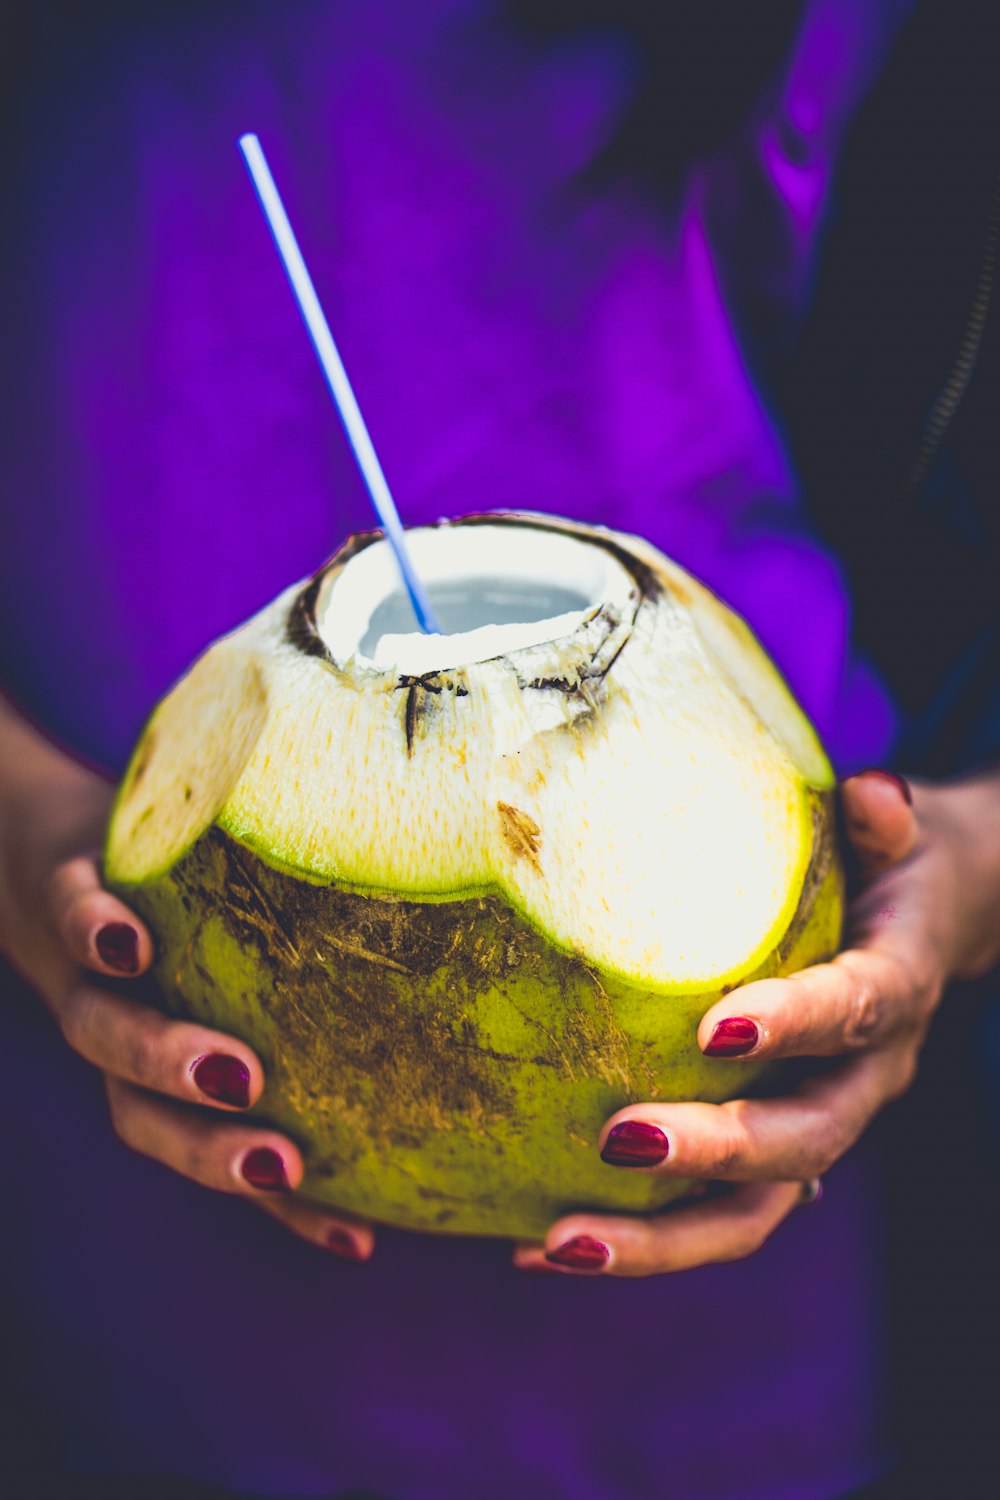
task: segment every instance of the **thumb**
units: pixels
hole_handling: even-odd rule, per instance
[[[846,778],[840,785],[841,805],[846,833],[863,875],[875,875],[905,859],[916,845],[919,830],[909,783],[900,775],[881,769],[869,769]]]

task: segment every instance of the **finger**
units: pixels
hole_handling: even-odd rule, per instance
[[[259,1098],[264,1086],[264,1072],[254,1052],[237,1038],[193,1023],[171,1020],[152,1007],[84,983],[73,990],[61,1009],[60,1021],[64,1037],[75,1051],[105,1072],[149,1091],[187,1102],[233,1110],[246,1109]]]
[[[872,768],[841,781],[840,794],[845,828],[853,850],[865,875],[879,872],[906,858],[917,844],[918,824],[913,805],[913,794],[908,782],[894,773]]]
[[[758,980],[732,992],[706,1012],[699,1025],[698,1042],[707,1057],[768,1059],[789,1056],[832,1056],[877,1046],[915,1026],[923,1010],[923,990],[898,943],[888,939],[868,949],[847,949],[830,962],[813,966],[785,978]]]
[[[304,1166],[298,1149],[288,1137],[263,1127],[218,1120],[143,1091],[111,1075],[105,1080],[112,1122],[120,1139],[130,1148],[161,1163],[184,1176],[214,1190],[251,1196],[289,1193],[301,1183]]]
[[[601,1157],[608,1165],[716,1181],[780,1181],[821,1177],[855,1142],[877,1111],[909,1086],[915,1070],[915,1048],[891,1047],[863,1055],[834,1072],[803,1082],[793,1094],[779,1098],[733,1100],[720,1105],[701,1103],[647,1103],[627,1107],[609,1120],[601,1133]]]
[[[642,1217],[617,1217],[577,1214],[564,1218],[550,1228],[543,1247],[520,1245],[514,1251],[514,1264],[522,1270],[554,1269],[563,1273],[639,1277],[691,1269],[701,1265],[742,1259],[758,1251],[773,1231],[801,1201],[801,1181],[762,1183],[742,1186],[723,1196],[715,1196],[665,1214]]]
[[[375,1244],[374,1230],[369,1225],[331,1214],[305,1202],[295,1194],[289,1197],[258,1197],[256,1205],[299,1237],[343,1260],[360,1263],[370,1260]]]
[[[148,969],[153,959],[153,943],[145,926],[131,910],[101,885],[95,857],[80,856],[60,864],[49,879],[46,892],[50,914],[59,935],[71,956],[83,966],[96,972],[118,977],[138,975]]]

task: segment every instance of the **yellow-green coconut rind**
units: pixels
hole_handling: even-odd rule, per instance
[[[485,516],[447,527],[491,558],[513,542],[522,554],[563,537],[581,556],[607,557],[607,592],[562,635],[510,654],[414,675],[331,653],[321,626],[341,577],[377,538],[355,537],[310,583],[294,589],[203,655],[153,714],[123,781],[108,834],[106,878],[148,922],[159,945],[155,976],[167,1008],[243,1037],[260,1054],[268,1083],[257,1113],[288,1131],[304,1148],[307,1196],[385,1223],[437,1231],[538,1237],[566,1209],[651,1210],[685,1191],[686,1183],[604,1166],[595,1147],[602,1122],[625,1103],[654,1099],[724,1099],[753,1085],[754,1064],[705,1060],[695,1043],[699,1018],[720,995],[753,978],[786,973],[831,956],[839,943],[843,896],[833,817],[833,774],[815,734],[749,629],[694,579],[638,539],[539,518]],[[419,568],[432,574],[443,530],[410,533]]]
[[[290,1133],[305,1149],[305,1195],[339,1209],[411,1229],[522,1237],[541,1237],[556,1217],[577,1208],[648,1212],[685,1193],[686,1181],[620,1171],[601,1162],[595,1144],[607,1116],[629,1102],[680,1099],[722,1100],[753,1085],[762,1070],[749,1063],[706,1061],[696,1044],[697,1022],[721,992],[650,993],[556,949],[498,896],[428,903],[292,882],[215,827],[166,875],[128,892],[128,899],[161,938],[156,977],[170,1010],[240,1036],[257,1050],[269,1081],[258,1114]],[[791,972],[834,952],[840,931],[842,883],[832,853],[830,795],[815,798],[817,842],[802,898],[783,942],[747,979]]]

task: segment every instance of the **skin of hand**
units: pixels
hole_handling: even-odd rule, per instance
[[[844,823],[862,882],[848,913],[847,947],[832,961],[784,979],[759,981],[727,995],[704,1015],[697,1034],[705,1055],[842,1057],[841,1066],[778,1098],[629,1106],[608,1120],[597,1144],[610,1170],[646,1170],[732,1185],[730,1192],[646,1218],[575,1214],[552,1225],[544,1246],[518,1245],[513,1260],[521,1270],[637,1277],[741,1258],[756,1251],[803,1197],[803,1185],[819,1177],[853,1144],[879,1109],[910,1086],[925,1034],[948,981],[982,976],[1000,961],[1000,771],[944,785],[909,785],[888,773],[871,770],[841,784]],[[121,979],[145,973],[154,958],[151,936],[129,908],[101,887],[97,857],[112,798],[110,785],[52,745],[0,702],[0,950],[39,992],[72,1048],[104,1072],[112,1122],[124,1143],[206,1186],[246,1197],[298,1235],[348,1260],[367,1261],[375,1245],[371,1226],[315,1208],[294,1196],[303,1174],[301,1154],[289,1137],[239,1118],[260,1098],[265,1081],[258,1057],[239,1040],[195,1024],[172,1020],[121,992]]]
[[[758,981],[733,991],[704,1014],[697,1037],[706,1056],[844,1058],[783,1097],[735,1100],[724,1104],[690,1103],[633,1104],[613,1115],[600,1134],[599,1149],[610,1170],[638,1170],[731,1185],[725,1190],[658,1215],[630,1218],[577,1212],[553,1224],[543,1245],[516,1246],[513,1263],[525,1271],[640,1277],[742,1258],[755,1252],[796,1205],[816,1195],[808,1190],[856,1141],[878,1111],[909,1088],[930,1022],[949,981],[981,977],[1000,961],[1000,772],[994,771],[945,784],[909,784],[891,773],[868,770],[841,783],[843,822],[859,877],[859,892],[849,906],[844,948],[835,959],[785,978]]]
[[[264,1087],[263,1068],[252,1050],[237,1039],[205,1027],[171,1019],[124,994],[121,980],[143,974],[153,961],[153,943],[146,928],[130,909],[101,886],[97,859],[114,791],[103,779],[60,752],[0,700],[0,950],[41,995],[70,1046],[103,1072],[113,1126],[123,1143],[207,1187],[247,1198],[296,1234],[346,1260],[367,1261],[375,1245],[372,1228],[313,1207],[294,1195],[304,1172],[301,1154],[290,1138],[242,1116],[259,1099]],[[118,982],[115,988],[100,983],[105,976]]]

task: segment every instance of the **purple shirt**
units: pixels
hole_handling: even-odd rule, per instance
[[[372,524],[365,498],[234,146],[241,130],[260,131],[406,521],[491,507],[534,507],[642,533],[705,579],[751,620],[845,769],[884,755],[894,723],[883,689],[850,649],[848,607],[839,568],[807,530],[793,470],[762,391],[768,365],[805,309],[837,148],[911,0],[814,0],[786,68],[731,150],[693,172],[671,216],[625,185],[582,197],[561,190],[606,139],[634,84],[629,55],[597,41],[536,53],[483,0],[368,0],[365,6],[303,2],[186,10],[53,72],[22,129],[32,148],[21,197],[28,250],[17,263],[0,455],[9,490],[0,578],[8,686],[54,735],[117,771],[150,707],[204,645],[315,568],[348,531]],[[811,1500],[840,1494],[883,1464],[876,1184],[859,1152],[836,1169],[822,1210],[798,1214],[749,1262],[641,1282],[519,1277],[504,1244],[383,1233],[369,1267],[345,1266],[296,1241],[240,1201],[209,1193],[126,1151],[111,1134],[98,1075],[63,1048],[39,1008],[12,989],[0,1012],[0,1110],[6,1230],[0,1256],[22,1329],[24,1382],[63,1437],[62,1462],[82,1469],[176,1472],[269,1496],[325,1496],[356,1485],[398,1500]],[[745,310],[764,301],[771,321],[750,328]]]

